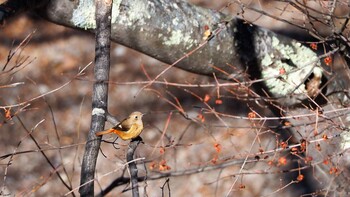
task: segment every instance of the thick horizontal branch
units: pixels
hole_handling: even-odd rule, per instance
[[[172,0],[160,1],[131,0],[133,1],[113,1],[112,29],[112,40],[148,55],[166,63],[171,64],[195,48],[203,42],[203,34],[206,26],[214,30],[222,20],[223,15],[218,12],[194,6],[184,1],[174,1]],[[227,63],[240,67],[239,59],[234,56],[236,56],[232,41],[233,37],[234,28],[236,21],[234,20],[214,39],[210,41],[207,45],[190,56],[181,62],[176,66],[182,69],[201,74],[211,75],[215,71],[219,76],[224,77],[223,73],[216,71],[211,65],[217,66],[229,73],[236,73],[237,71],[231,66],[227,65]],[[93,16],[94,6],[92,1],[85,1],[53,0],[43,10],[37,11],[42,15],[52,22],[71,27],[84,29],[94,31],[95,27],[95,22]]]
[[[250,79],[265,78],[266,91],[271,92],[273,96],[283,96],[294,93],[300,94],[306,92],[305,82],[308,76],[313,73],[317,76],[322,75],[319,68],[320,62],[316,54],[310,49],[295,41],[261,28],[248,24],[238,19],[226,20],[224,15],[215,11],[194,6],[184,1],[174,1],[170,0],[158,1],[145,1],[134,0],[130,1],[114,1],[112,19],[112,40],[146,54],[166,63],[172,64],[181,58],[191,53],[188,57],[179,62],[176,67],[199,74],[210,75],[214,73],[217,77],[225,79],[234,78],[240,81],[248,80],[244,72],[248,72]],[[93,17],[94,5],[92,1],[85,1],[51,0],[44,10],[37,11],[50,21],[71,27],[85,29],[93,32],[95,28],[95,21]],[[206,44],[193,53],[191,52],[204,42],[203,36],[208,26],[214,34],[216,29],[221,31]],[[298,100],[305,99],[305,95]]]

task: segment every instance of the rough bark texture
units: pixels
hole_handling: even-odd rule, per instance
[[[204,26],[208,26],[212,29],[215,29],[217,24],[221,22],[223,15],[217,12],[208,10],[191,5],[183,1],[113,1],[112,31],[112,40],[151,56],[166,63],[171,64],[199,45],[202,41],[203,34],[205,30]],[[229,73],[239,73],[226,63],[231,63],[239,69],[240,65],[233,48],[233,29],[237,20],[233,20],[228,24],[228,28],[224,30],[220,34],[207,45],[195,53],[178,64],[177,67],[193,72],[210,75],[214,72],[219,76],[228,78],[221,73],[214,70],[211,64],[219,67]],[[94,31],[95,23],[91,16],[91,9],[94,5],[85,4],[74,1],[51,1],[45,10],[38,12],[51,21],[62,25]]]
[[[133,197],[137,197],[139,196],[138,179],[138,171],[136,163],[134,160],[134,154],[138,145],[138,144],[142,141],[138,140],[142,138],[137,138],[136,140],[132,140],[129,145],[128,148],[126,158],[128,163],[130,175],[132,191],[132,195]]]
[[[108,83],[104,83],[104,81],[108,81],[109,77],[110,63],[110,33],[111,25],[110,21],[111,9],[111,4],[108,4],[108,1],[102,1],[96,0],[96,7],[97,10],[96,15],[97,26],[96,31],[95,63],[94,72],[95,82],[93,87],[92,104],[92,112],[91,125],[85,149],[81,171],[81,187],[79,190],[81,196],[94,196],[94,176],[97,158],[101,141],[101,137],[96,137],[95,132],[103,130],[106,118],[108,95]]]
[[[250,25],[239,19],[225,20],[223,15],[214,11],[197,7],[182,1],[138,1],[114,1],[113,6],[111,39],[119,43],[151,56],[166,63],[171,64],[191,51],[203,42],[203,34],[207,25],[214,31],[226,24],[221,32],[200,49],[174,66],[192,72],[212,76],[214,72],[217,77],[225,79],[237,79],[241,81],[248,81],[247,74],[256,79],[263,77],[270,80],[265,80],[261,83],[272,96],[283,97],[293,92],[299,95],[285,101],[281,99],[281,103],[291,105],[298,103],[307,97],[301,94],[306,92],[304,83],[309,75],[315,72],[320,73],[320,62],[316,53],[296,41],[255,26]],[[94,6],[88,1],[59,1],[51,0],[46,9],[39,12],[45,17],[53,22],[76,28],[86,29],[94,32],[95,22],[91,16]],[[279,79],[277,77],[281,69],[285,69],[288,74]],[[212,66],[216,67],[225,72],[219,71]]]
[[[174,66],[198,74],[211,75],[215,73],[217,77],[225,79],[234,78],[243,81],[259,79],[260,83],[255,83],[257,92],[264,96],[266,92],[285,106],[297,106],[308,100],[310,96],[306,86],[310,76],[322,79],[322,83],[336,73],[326,76],[322,71],[320,59],[315,52],[293,40],[258,27],[250,25],[239,19],[233,19],[226,24],[226,28],[199,50]],[[182,1],[153,0],[149,1],[135,1],[114,1],[112,21],[112,40],[158,59],[166,63],[171,64],[203,42],[202,38],[205,30],[204,26],[208,25],[213,30],[222,25],[223,15],[214,11],[196,7]],[[93,32],[95,27],[95,23],[90,16],[91,6],[85,0],[85,4],[64,0],[66,1],[51,0],[45,10],[41,11],[42,15],[53,22],[76,28],[87,29]],[[330,93],[330,90],[337,91],[344,87],[348,91],[341,78],[329,80],[325,94]],[[335,192],[334,188],[345,188],[342,181],[331,181],[332,178],[326,175],[323,186],[331,184],[331,190]],[[342,89],[340,94],[333,95],[333,99],[342,100],[338,103],[347,102],[347,96]],[[332,147],[330,151],[334,153],[343,151],[347,145]],[[311,123],[298,120],[293,125],[305,125]],[[226,72],[226,74],[213,69],[212,64]],[[338,164],[340,157],[334,157],[332,161]],[[305,140],[311,140],[320,136],[315,136]],[[337,108],[344,107],[340,103]],[[306,133],[312,131],[305,128]],[[346,135],[341,140],[346,141]],[[297,136],[299,131],[295,130]]]
[[[223,21],[224,16],[220,13],[191,5],[183,1],[163,0],[117,0],[113,2],[112,27],[111,39],[119,43],[151,56],[166,63],[171,64],[204,42],[202,38],[207,25],[214,31],[224,23],[227,27],[200,49],[174,66],[199,74],[210,75],[215,73],[217,77],[225,79],[235,78],[248,84],[253,80],[259,80],[257,92],[264,96],[264,100],[272,99],[266,96],[265,92],[274,97],[282,104],[287,114],[296,115],[303,115],[307,118],[290,119],[294,128],[295,136],[301,136],[308,142],[319,139],[323,133],[334,137],[332,143],[324,143],[321,151],[310,148],[305,154],[315,155],[320,154],[320,158],[314,157],[313,164],[318,165],[322,159],[331,154],[330,163],[343,173],[330,175],[327,167],[320,170],[325,178],[321,177],[321,187],[335,194],[348,194],[348,180],[349,158],[347,150],[350,146],[348,142],[349,108],[349,70],[347,66],[339,64],[331,68],[325,68],[321,66],[320,59],[315,52],[295,41],[258,27],[250,25],[239,19],[233,19],[229,21]],[[93,1],[50,0],[45,7],[36,12],[50,21],[70,27],[84,29],[95,32],[94,5]],[[93,131],[101,130],[104,113],[106,109],[106,97],[95,94],[93,100],[93,121],[99,120],[100,124],[92,124],[87,146],[93,145],[96,149],[90,150],[85,154],[97,154],[99,141],[94,140]],[[324,103],[319,103],[315,107],[313,93],[308,86],[307,82],[314,80],[326,86],[322,91],[326,97]],[[306,116],[311,111],[315,109],[320,106],[325,113]],[[101,89],[108,87],[101,82],[109,78],[95,78],[98,82],[95,88],[101,87]],[[83,180],[87,180],[93,176],[94,163],[86,170],[89,172]],[[288,109],[289,106],[300,107],[301,111]],[[226,72],[221,72],[214,69],[213,65]],[[103,71],[96,68],[96,74]],[[84,162],[91,162],[87,157]],[[314,134],[315,127],[319,133]],[[321,125],[322,121],[328,124]],[[90,158],[97,155],[89,155]]]

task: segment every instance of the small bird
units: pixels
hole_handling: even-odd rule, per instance
[[[114,133],[118,135],[121,139],[126,140],[134,139],[140,135],[143,129],[143,125],[142,118],[143,114],[137,111],[130,114],[129,117],[120,122],[120,123],[112,128],[107,130],[101,131],[95,133],[96,136],[99,136],[110,133]]]

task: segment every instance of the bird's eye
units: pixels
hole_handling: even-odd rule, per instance
[[[138,119],[138,116],[135,116],[135,119]]]

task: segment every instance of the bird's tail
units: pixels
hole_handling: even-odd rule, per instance
[[[95,133],[96,136],[100,136],[106,134],[113,133],[114,131],[114,129],[107,129],[109,130],[100,131]]]

